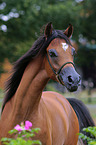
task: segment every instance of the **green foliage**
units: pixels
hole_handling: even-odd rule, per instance
[[[79,47],[81,49],[78,50],[77,59],[75,60],[77,65],[80,66],[84,66],[84,65],[88,67],[91,67],[92,63],[95,67],[96,53],[96,49],[93,49],[92,51],[91,46],[89,50],[86,46],[81,47],[83,46]]]
[[[22,126],[16,125],[20,127],[9,131],[10,132],[8,132],[11,136],[12,134],[17,135],[16,139],[10,138],[3,138],[0,140],[4,143],[2,144],[9,145],[34,145],[32,144],[36,145],[34,144],[42,145],[42,144],[39,140],[35,140],[31,139],[35,136],[35,134],[39,132],[41,130],[38,128],[30,129],[30,128],[27,123],[27,128],[29,129],[27,129],[23,126],[25,125],[21,123],[21,125]],[[28,121],[27,121],[27,122],[31,123]]]
[[[87,137],[89,136],[82,134],[84,133],[79,133],[79,138],[84,139],[82,140],[87,140],[88,144],[89,145],[96,145],[96,127],[87,127],[89,128],[84,128],[83,131],[85,131],[85,132],[90,134],[90,137]]]
[[[78,43],[79,35],[81,34],[88,39],[89,42],[95,39],[96,37],[95,31],[96,29],[96,20],[95,22],[96,8],[95,10],[96,1],[92,0],[88,0],[80,2],[76,2],[76,0],[25,0],[15,0],[17,1],[11,0],[0,0],[0,4],[5,5],[4,7],[0,9],[1,12],[0,17],[0,62],[2,63],[6,57],[10,59],[11,62],[15,61],[31,47],[33,43],[37,38],[40,34],[40,30],[42,26],[50,21],[52,21],[54,28],[59,29],[66,29],[69,23],[73,24],[74,28],[73,39],[77,41]],[[7,31],[2,31],[1,27],[2,25],[6,25],[7,27]],[[4,20],[4,16],[8,18],[8,20]],[[1,70],[1,65],[0,68]]]

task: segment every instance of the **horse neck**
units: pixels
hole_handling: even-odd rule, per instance
[[[17,113],[15,114],[19,114],[22,115],[19,113],[26,114],[28,115],[28,111],[30,115],[30,111],[34,110],[34,109],[38,108],[38,106],[41,96],[43,90],[45,86],[49,79],[49,77],[48,77],[45,69],[44,68],[44,58],[40,55],[39,54],[38,58],[35,59],[31,61],[28,65],[25,70],[22,78],[18,88],[15,94],[14,99],[14,105],[13,105],[14,107],[13,112]]]

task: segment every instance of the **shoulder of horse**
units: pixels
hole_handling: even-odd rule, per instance
[[[49,91],[44,91],[42,94],[42,99],[48,99],[61,100],[67,103],[68,101],[68,105],[69,104],[68,100],[62,95],[57,92]]]

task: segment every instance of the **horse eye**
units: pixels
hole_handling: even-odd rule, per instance
[[[73,57],[76,53],[75,48],[72,48],[71,51]]]
[[[51,58],[52,57],[57,57],[58,55],[56,50],[54,49],[49,49],[48,52]]]

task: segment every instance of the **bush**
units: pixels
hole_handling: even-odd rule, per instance
[[[31,129],[32,125],[32,123],[28,121],[25,121],[25,126],[24,123],[21,123],[21,125],[16,125],[13,130],[10,130],[9,133],[11,136],[12,134],[17,135],[17,138],[16,139],[10,138],[3,138],[0,140],[4,143],[2,144],[11,145],[31,145],[35,144],[42,145],[42,143],[38,140],[32,140],[32,137],[34,137],[36,132],[37,134],[40,129],[38,128]],[[30,139],[31,137],[31,141]]]
[[[88,145],[96,145],[96,126],[94,127],[92,127],[84,128],[83,131],[90,134],[90,137],[87,137],[89,136],[82,134],[84,133],[79,133],[79,138],[83,139],[85,142],[85,139],[88,143]]]

